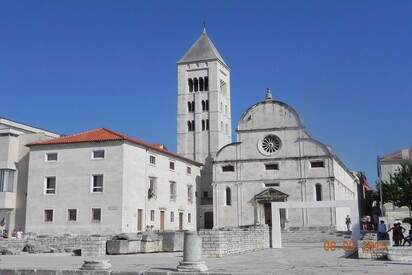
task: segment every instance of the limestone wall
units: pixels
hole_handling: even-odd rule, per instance
[[[220,257],[265,249],[270,247],[269,230],[269,226],[249,226],[251,227],[233,228],[227,228],[219,230],[208,230],[204,229],[199,231],[199,236],[202,237],[202,253],[204,257]]]

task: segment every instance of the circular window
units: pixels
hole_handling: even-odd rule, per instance
[[[272,155],[276,153],[281,147],[281,142],[280,138],[274,135],[269,135],[265,137],[259,142],[259,148],[262,153],[266,155]]]

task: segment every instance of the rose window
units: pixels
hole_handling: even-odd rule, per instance
[[[259,149],[263,154],[268,155],[272,155],[276,153],[281,147],[281,142],[280,138],[274,135],[269,135],[260,140],[259,145]]]

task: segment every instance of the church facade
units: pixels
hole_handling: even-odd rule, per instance
[[[177,132],[178,154],[203,163],[201,174],[201,187],[198,193],[198,228],[214,228],[266,224],[271,224],[270,201],[312,201],[357,199],[357,185],[355,176],[346,167],[331,151],[329,147],[310,137],[295,110],[286,104],[272,99],[270,91],[267,92],[266,100],[254,105],[244,113],[238,124],[237,131],[237,142],[231,142],[230,90],[230,70],[204,30],[200,37],[178,63],[178,128]],[[337,209],[304,209],[282,210],[281,217],[283,227],[323,227],[341,229],[345,228],[344,220],[350,209],[341,208]]]

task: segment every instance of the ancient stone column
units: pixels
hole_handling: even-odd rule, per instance
[[[202,249],[202,239],[198,236],[197,232],[185,232],[184,237],[183,261],[176,267],[179,272],[203,272],[208,270],[207,265],[206,267],[205,262],[201,261]]]

